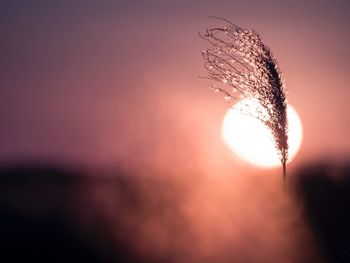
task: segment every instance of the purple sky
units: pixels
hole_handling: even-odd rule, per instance
[[[239,162],[232,158],[220,138],[220,125],[227,106],[222,99],[206,89],[207,82],[196,77],[204,73],[200,52],[206,45],[197,35],[197,31],[215,25],[216,21],[208,20],[209,15],[222,16],[242,26],[257,30],[272,50],[285,76],[289,101],[299,113],[304,127],[304,139],[300,153],[294,162],[298,163],[311,159],[330,156],[344,159],[350,155],[350,128],[348,75],[350,71],[349,30],[349,17],[350,5],[348,1],[273,1],[84,1],[28,1],[12,0],[0,2],[0,30],[2,37],[0,44],[0,146],[0,160],[4,161],[20,159],[51,159],[98,163],[128,162],[138,165],[152,165],[168,167],[176,160],[180,163],[191,162],[217,167],[222,162]]]

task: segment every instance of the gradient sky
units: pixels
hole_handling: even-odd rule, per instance
[[[211,15],[224,17],[239,25],[257,30],[273,52],[285,76],[289,101],[300,115],[304,129],[303,145],[294,163],[298,163],[317,158],[347,158],[350,153],[350,123],[348,78],[350,67],[349,1],[183,1],[28,1],[12,0],[0,2],[0,30],[2,38],[0,45],[0,160],[5,161],[23,159],[49,159],[96,163],[111,163],[116,162],[164,167],[187,162],[217,167],[223,162],[238,164],[220,139],[220,126],[227,106],[221,97],[206,89],[207,82],[197,77],[204,73],[200,51],[207,46],[197,35],[197,31],[217,24],[207,17]]]

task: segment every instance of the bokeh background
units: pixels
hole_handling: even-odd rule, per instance
[[[350,143],[348,136],[350,131],[348,75],[350,67],[348,1],[131,1],[12,1],[0,1],[0,133],[1,193],[2,229],[7,231],[1,241],[16,251],[25,251],[33,257],[52,260],[60,255],[56,262],[84,255],[85,259],[108,262],[240,262],[314,262],[346,260],[350,243],[347,208]],[[251,166],[233,156],[220,137],[221,122],[228,107],[222,98],[206,88],[209,83],[197,77],[204,74],[200,52],[207,46],[196,33],[219,22],[208,19],[210,15],[224,17],[239,25],[257,30],[272,50],[284,74],[288,91],[288,99],[300,115],[304,131],[303,143],[299,153],[290,165],[289,194],[284,193],[279,169],[265,170]],[[46,245],[47,256],[32,248]],[[59,240],[76,240],[67,247]],[[62,235],[61,228],[75,235]],[[10,256],[23,254],[11,251]],[[37,236],[38,231],[49,234]]]

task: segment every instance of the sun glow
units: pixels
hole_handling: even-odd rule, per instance
[[[251,99],[244,99],[228,110],[224,118],[222,128],[222,138],[231,151],[241,158],[254,165],[268,168],[280,166],[281,162],[278,157],[277,150],[275,147],[270,130],[260,121],[256,117],[257,114],[264,114],[262,107]],[[289,132],[288,130],[289,155],[288,162],[290,162],[299,150],[302,140],[302,125],[297,113],[289,104],[287,110]]]

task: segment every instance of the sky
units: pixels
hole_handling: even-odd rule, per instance
[[[349,23],[348,15],[350,5],[348,1],[182,1],[26,1],[14,0],[0,2],[0,32],[3,37],[0,46],[0,157],[1,161],[45,159],[84,163],[103,164],[121,163],[127,166],[152,167],[164,169],[195,165],[204,169],[215,170],[223,166],[248,167],[231,154],[220,138],[221,124],[228,105],[221,98],[207,89],[208,83],[197,76],[205,74],[200,53],[207,45],[198,37],[197,32],[216,25],[217,21],[209,20],[208,15],[224,17],[241,26],[257,30],[274,54],[285,77],[289,102],[299,114],[303,125],[304,137],[300,151],[294,161],[294,165],[320,158],[347,159],[350,153],[350,142],[347,137],[350,131],[348,75],[350,67],[349,56]]]

